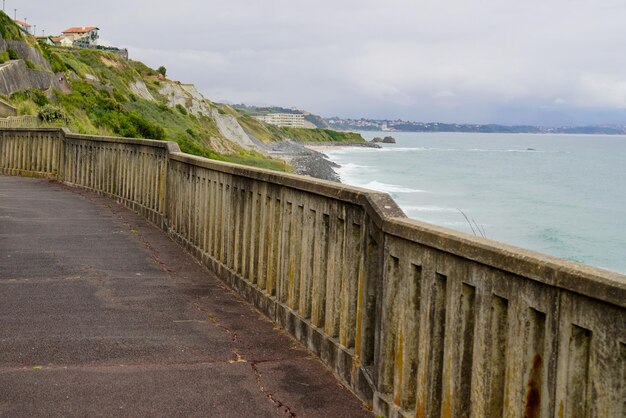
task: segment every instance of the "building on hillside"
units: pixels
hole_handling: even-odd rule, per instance
[[[14,22],[18,25],[19,28],[26,33],[30,34],[31,25],[19,20],[15,20]]]
[[[95,27],[73,27],[66,30],[62,32],[61,39],[61,45],[66,46],[69,42],[69,46],[90,46],[97,45],[97,41],[99,37],[98,30],[99,32],[99,28]]]
[[[57,36],[55,37],[50,37],[50,39],[54,45],[59,46],[69,47],[73,46],[73,42],[71,38],[66,38],[61,36]]]
[[[305,128],[309,127],[306,122],[303,114],[277,113],[270,113],[270,114],[254,117],[258,120],[270,124],[278,126],[282,126],[300,128]]]

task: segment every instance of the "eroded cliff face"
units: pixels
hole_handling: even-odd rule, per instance
[[[224,137],[233,142],[246,149],[253,149],[261,153],[265,154],[265,148],[261,147],[251,140],[246,132],[232,115],[218,113],[220,112],[212,108],[210,110],[212,116],[216,123],[220,132]]]
[[[239,147],[249,150],[255,150],[261,153],[265,153],[264,148],[260,147],[254,142],[250,138],[242,127],[233,115],[222,114],[209,103],[195,87],[194,85],[168,81],[163,81],[159,89],[159,93],[167,99],[168,106],[173,107],[177,105],[181,105],[189,112],[197,116],[206,116],[212,118],[215,122],[222,137]],[[228,148],[226,144],[222,141],[217,142],[217,138],[212,138],[211,143],[213,148]]]

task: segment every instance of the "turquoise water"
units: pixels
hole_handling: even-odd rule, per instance
[[[384,149],[346,148],[323,152],[333,161],[341,165],[338,172],[343,182],[390,193],[409,217],[468,233],[483,234],[488,238],[626,274],[626,136],[426,133],[392,133],[398,144],[383,145]],[[364,131],[363,136],[370,139],[382,133]]]

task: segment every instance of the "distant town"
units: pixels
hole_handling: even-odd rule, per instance
[[[336,117],[324,118],[331,128],[341,130],[375,131],[396,132],[471,132],[478,133],[524,133],[587,134],[608,134],[615,135],[626,134],[626,126],[578,126],[544,127],[527,125],[511,126],[496,124],[465,124],[430,122],[415,122],[398,119],[394,120],[356,119],[347,119]]]
[[[546,127],[527,125],[510,126],[498,124],[465,124],[430,122],[417,122],[398,119],[393,120],[383,119],[370,119],[364,118],[356,119],[335,117],[325,118],[297,108],[285,108],[276,106],[268,107],[261,107],[242,104],[232,105],[240,111],[254,117],[258,120],[278,126],[283,126],[309,128],[330,128],[343,131],[371,131],[394,132],[454,132],[477,133],[526,133],[549,134],[590,134],[619,135],[626,134],[626,126],[610,125],[576,126]]]

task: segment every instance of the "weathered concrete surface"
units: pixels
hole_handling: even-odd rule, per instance
[[[236,416],[320,416],[347,417],[370,416],[356,397],[337,382],[318,360],[243,302],[149,222],[107,199],[45,180],[0,176],[0,416]]]

